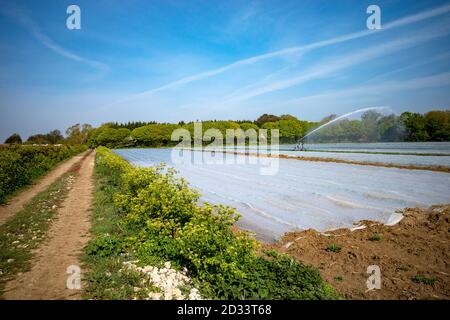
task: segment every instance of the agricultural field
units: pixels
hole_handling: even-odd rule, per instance
[[[292,157],[309,157],[362,162],[420,166],[433,166],[450,167],[450,144],[445,142],[424,143],[418,142],[402,142],[400,143],[346,143],[324,144],[305,144],[306,151],[294,151],[296,145],[292,144],[287,144],[258,149],[256,146],[251,146],[232,148],[225,147],[226,151],[233,149],[238,152],[258,152],[262,154],[268,154],[275,153]],[[270,151],[275,149],[275,152]]]
[[[353,227],[359,220],[372,220],[390,224],[396,222],[402,216],[395,211],[408,207],[421,207],[450,202],[450,181],[448,173],[355,165],[326,162],[299,161],[287,159],[279,159],[279,172],[275,175],[261,175],[259,169],[264,164],[249,164],[249,157],[218,153],[215,154],[230,160],[239,158],[242,164],[235,162],[231,164],[198,163],[173,164],[171,159],[172,149],[119,149],[114,151],[132,164],[142,167],[147,167],[163,162],[173,165],[189,182],[192,187],[199,190],[204,201],[232,206],[238,210],[243,216],[238,224],[258,234],[259,238],[268,241],[274,241],[286,232],[311,228],[322,231],[345,227]],[[202,153],[188,150],[175,150],[186,153],[188,159]]]
[[[374,152],[383,153],[416,154],[445,154],[450,155],[450,142],[377,142],[375,143],[319,143],[321,144],[309,143],[306,144],[308,149],[322,151],[335,151],[358,152]],[[290,149],[295,145],[285,145],[279,148],[284,149]]]

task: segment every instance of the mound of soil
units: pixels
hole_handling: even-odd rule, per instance
[[[387,226],[373,221],[361,221],[365,228],[355,230],[343,229],[322,233],[312,230],[290,233],[286,234],[278,244],[266,246],[283,252],[308,265],[314,266],[320,270],[322,277],[336,288],[347,299],[450,299],[450,270],[449,266],[450,222],[450,205],[428,207],[428,209],[410,208],[403,210],[404,218],[397,224],[393,226]],[[366,269],[372,265],[379,266],[381,273],[381,289],[368,290],[366,282],[369,276]]]

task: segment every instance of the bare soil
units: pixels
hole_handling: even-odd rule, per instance
[[[81,266],[80,257],[83,248],[89,240],[90,218],[93,188],[93,173],[95,152],[91,152],[82,161],[73,186],[64,202],[62,207],[58,212],[57,217],[50,227],[47,239],[35,251],[31,270],[18,276],[13,280],[7,283],[4,298],[9,299],[81,299],[81,290],[67,289],[67,280],[69,276],[66,269],[70,266]]]
[[[73,165],[80,161],[86,154],[87,150],[86,152],[79,155],[73,157],[65,161],[58,165],[43,177],[34,184],[28,187],[23,191],[19,193],[10,199],[6,204],[0,205],[0,225],[4,223],[18,212],[22,210],[24,205],[30,201],[35,196],[43,191],[53,183],[60,177],[71,169]]]
[[[366,228],[352,231],[348,229],[341,229],[324,233],[311,230],[286,234],[278,244],[265,246],[285,253],[304,263],[318,268],[323,278],[331,284],[348,299],[450,299],[450,270],[449,266],[450,224],[450,205],[432,206],[428,209],[408,208],[403,211],[404,217],[399,223],[393,226],[387,226],[376,222],[366,221],[361,222]],[[375,289],[368,291],[366,282],[369,276],[366,268],[371,265],[378,265],[381,270],[381,289]],[[332,250],[333,246],[341,249]]]

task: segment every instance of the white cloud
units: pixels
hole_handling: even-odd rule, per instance
[[[190,76],[174,81],[162,86],[129,96],[114,103],[113,105],[136,99],[143,96],[150,95],[184,85],[192,82],[201,80],[215,76],[236,68],[248,65],[274,58],[308,51],[356,39],[365,37],[392,29],[402,27],[450,12],[450,4],[439,7],[401,18],[382,25],[382,29],[378,30],[365,30],[313,43],[307,45],[292,47],[259,55],[237,61],[227,65]]]
[[[436,31],[428,31],[411,37],[393,41],[362,50],[356,53],[328,60],[329,61],[319,62],[317,67],[312,68],[301,75],[293,78],[276,81],[248,91],[238,96],[233,97],[230,101],[243,101],[261,95],[275,91],[288,88],[310,80],[328,76],[335,72],[370,60],[371,59],[411,47],[416,46],[422,43],[448,34],[449,30],[440,30]]]

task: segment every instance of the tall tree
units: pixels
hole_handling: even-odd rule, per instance
[[[49,142],[47,138],[47,135],[41,134],[37,134],[29,136],[26,142],[28,144],[49,144]]]
[[[19,134],[15,133],[6,139],[4,143],[7,144],[21,144],[22,142],[21,136]]]
[[[374,142],[379,141],[378,122],[378,120],[381,116],[381,114],[377,112],[373,111],[368,111],[363,114],[362,113],[361,119],[363,127],[363,129],[365,133],[365,140],[368,142]]]
[[[60,131],[60,130],[57,130],[57,129],[50,132],[46,135],[49,142],[49,143],[54,144],[60,143],[63,142],[64,138]]]
[[[263,114],[256,120],[256,124],[260,127],[261,127],[266,123],[271,122],[275,122],[279,120],[280,118],[277,116],[269,114]]]
[[[329,122],[337,118],[337,115],[336,114],[332,114],[330,115],[325,117],[321,119],[320,124],[324,124]]]
[[[403,125],[400,118],[394,114],[383,117],[378,120],[378,129],[381,142],[382,141],[388,142],[403,141],[405,132]]]
[[[450,140],[450,111],[430,111],[425,114],[425,129],[431,141],[446,141]]]
[[[67,129],[66,131],[67,139],[67,143],[72,144],[82,144],[86,143],[93,129],[91,125],[89,124],[85,124],[81,125],[79,124],[75,124]]]
[[[405,112],[401,114],[400,118],[402,122],[405,129],[405,141],[426,141],[430,138],[425,128],[425,124],[426,122],[424,117],[422,114],[409,112]]]

